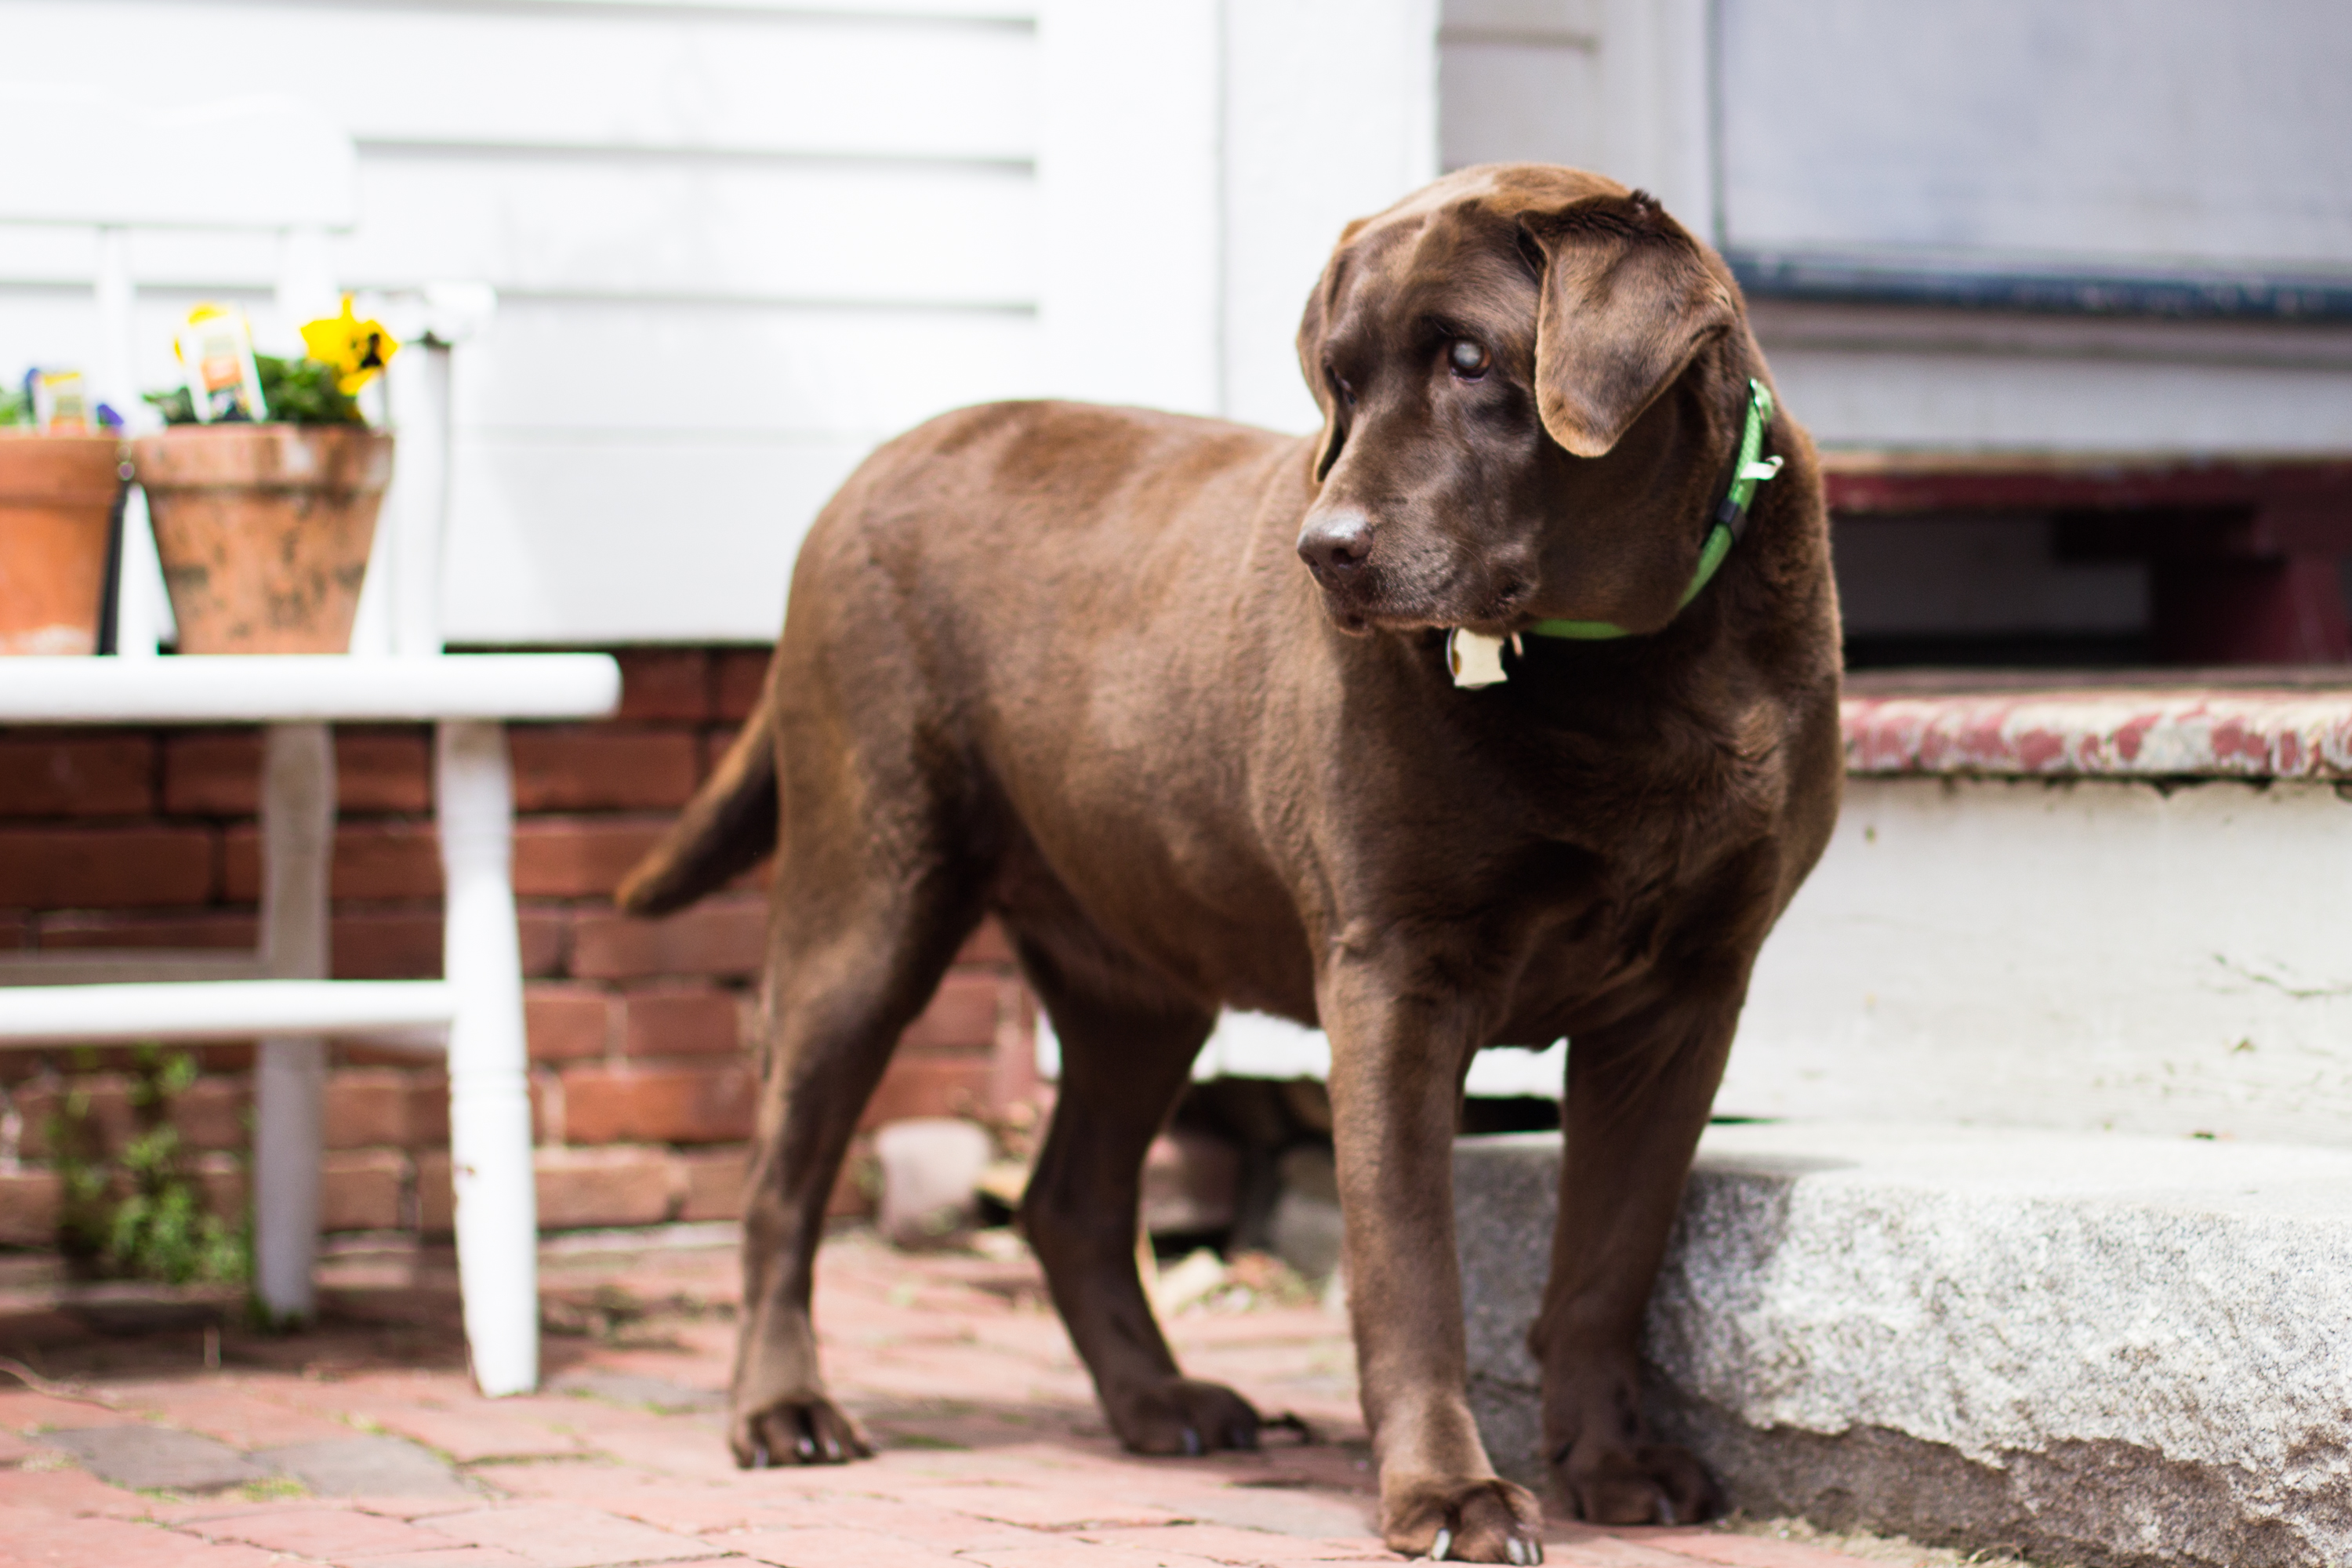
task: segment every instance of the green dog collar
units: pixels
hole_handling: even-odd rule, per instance
[[[1694,600],[1717,573],[1735,542],[1744,535],[1755,487],[1774,478],[1783,465],[1781,457],[1762,458],[1760,448],[1775,406],[1771,394],[1759,380],[1752,378],[1745,426],[1727,491],[1714,516],[1695,574],[1677,604],[1677,612]],[[1539,620],[1525,629],[1532,635],[1572,640],[1609,640],[1631,636],[1625,627],[1608,621]]]

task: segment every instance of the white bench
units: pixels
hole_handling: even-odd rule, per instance
[[[0,1049],[61,1043],[260,1037],[253,1178],[257,1295],[273,1315],[301,1318],[313,1310],[325,1035],[359,1036],[448,1056],[457,1237],[467,1333],[478,1384],[489,1395],[530,1391],[538,1382],[536,1222],[519,945],[511,879],[512,795],[502,721],[591,718],[611,712],[620,698],[618,665],[604,654],[373,658],[0,658],[0,724],[268,725],[262,814],[264,869],[259,951],[249,956],[196,952],[26,954],[0,960]],[[329,889],[336,793],[329,725],[341,721],[436,723],[435,799],[446,889],[443,980],[336,983],[329,975]]]

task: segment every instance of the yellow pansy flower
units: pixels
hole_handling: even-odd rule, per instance
[[[351,295],[343,296],[340,316],[321,319],[304,325],[300,331],[309,355],[341,371],[338,389],[346,395],[354,394],[380,371],[401,346],[378,321],[355,320]]]

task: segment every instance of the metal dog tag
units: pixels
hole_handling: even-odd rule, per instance
[[[1506,682],[1508,678],[1500,659],[1506,640],[1456,626],[1448,632],[1446,643],[1447,662],[1454,684],[1460,689],[1477,689]],[[1515,652],[1518,650],[1518,637],[1515,635],[1508,641]]]

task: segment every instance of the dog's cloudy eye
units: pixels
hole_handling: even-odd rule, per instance
[[[1449,349],[1450,364],[1454,373],[1465,377],[1475,377],[1483,374],[1490,363],[1490,353],[1485,345],[1465,337],[1453,340]]]

